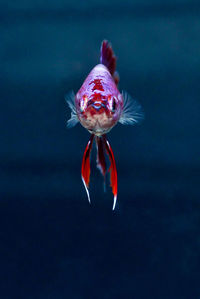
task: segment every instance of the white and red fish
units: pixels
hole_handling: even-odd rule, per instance
[[[102,43],[100,57],[100,63],[93,68],[83,83],[83,84],[75,96],[73,92],[66,96],[66,100],[71,110],[71,117],[68,121],[68,127],[72,127],[78,122],[92,134],[87,145],[83,156],[81,172],[82,180],[86,190],[89,202],[90,202],[89,190],[90,170],[90,155],[94,138],[95,138],[97,149],[97,165],[105,179],[106,169],[105,152],[108,156],[110,161],[110,179],[112,190],[114,196],[113,211],[115,208],[117,197],[117,170],[114,155],[111,147],[107,139],[106,134],[119,122],[123,124],[136,124],[143,116],[140,105],[125,92],[120,93],[117,86],[119,81],[119,77],[116,71],[116,58],[112,49],[111,44],[105,40]]]

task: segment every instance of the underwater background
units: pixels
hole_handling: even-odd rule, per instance
[[[167,1],[155,0],[66,1],[62,0],[54,1],[0,1],[0,299],[21,299],[106,298],[155,298],[200,298],[200,115],[200,2],[180,0]],[[116,210],[112,211],[113,197],[108,180],[107,193],[103,193],[103,180],[96,166],[95,148],[92,153],[92,168],[90,188],[92,205],[89,205],[80,174],[82,156],[90,134],[79,125],[69,130],[65,126],[70,113],[63,96],[71,90],[77,92],[90,70],[98,63],[101,41],[106,38],[111,42],[117,58],[117,67],[120,77],[119,89],[127,91],[140,102],[145,113],[145,121],[136,127],[117,125],[107,136],[115,154],[118,172],[119,189]]]

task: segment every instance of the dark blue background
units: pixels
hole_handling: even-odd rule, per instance
[[[199,1],[176,0],[172,1],[147,0],[101,1],[30,1],[1,1],[0,6],[0,202],[0,298],[52,299],[73,298],[162,298],[200,298],[199,268],[200,262],[200,129],[199,113],[200,109],[200,6]],[[119,196],[116,210],[112,213],[112,196],[110,187],[104,195],[102,188],[102,179],[95,165],[95,150],[92,157],[91,195],[92,205],[88,204],[86,194],[80,178],[81,159],[90,134],[79,125],[70,130],[66,130],[66,121],[71,115],[64,101],[64,94],[73,88],[76,93],[89,71],[99,62],[100,43],[105,38],[111,41],[118,59],[118,69],[120,76],[120,89],[126,90],[140,101],[147,117],[141,126],[133,127],[117,125],[108,136],[114,151],[118,168]]]

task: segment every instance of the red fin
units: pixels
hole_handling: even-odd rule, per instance
[[[116,57],[110,43],[106,40],[103,40],[101,47],[100,63],[106,66],[110,72],[113,77],[114,80],[116,84],[117,85],[119,81],[119,75],[118,77],[115,73],[116,69]]]
[[[103,176],[105,177],[106,169],[106,164],[104,152],[104,144],[101,137],[96,136],[95,138],[96,138],[97,154],[97,166],[100,170]]]
[[[94,134],[92,134],[85,149],[84,155],[83,156],[81,172],[83,183],[85,187],[87,193],[88,199],[89,203],[90,202],[90,198],[88,188],[89,188],[90,174],[90,155],[92,147],[94,136]]]
[[[104,134],[103,138],[106,150],[108,154],[110,161],[111,164],[109,169],[110,173],[110,181],[112,189],[112,191],[114,196],[113,211],[115,208],[117,197],[117,172],[115,160],[113,152],[111,147],[105,135]]]

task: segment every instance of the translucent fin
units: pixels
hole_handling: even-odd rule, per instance
[[[110,182],[112,189],[112,190],[114,197],[113,206],[112,210],[114,210],[116,205],[117,197],[117,184],[118,186],[117,179],[117,172],[115,160],[113,152],[111,147],[105,135],[104,134],[103,138],[105,144],[106,150],[108,154],[110,161],[111,164],[109,169],[110,173]]]
[[[113,207],[112,210],[114,210],[116,205],[117,197],[117,193],[114,197]]]
[[[79,121],[77,116],[75,104],[75,95],[73,91],[71,91],[65,95],[65,99],[68,105],[71,110],[71,117],[67,122],[67,127],[70,128],[76,125],[78,122]]]
[[[81,174],[83,183],[87,193],[89,204],[90,202],[89,190],[90,173],[90,155],[92,147],[94,136],[93,134],[92,134],[85,149],[82,162]]]
[[[126,125],[133,125],[140,122],[144,119],[144,113],[143,113],[141,105],[129,95],[126,91],[122,91],[123,101],[123,111],[121,116],[119,120],[120,123]]]
[[[90,198],[89,189],[86,184],[84,179],[82,176],[82,181],[84,185],[87,195],[89,203],[91,203]]]

